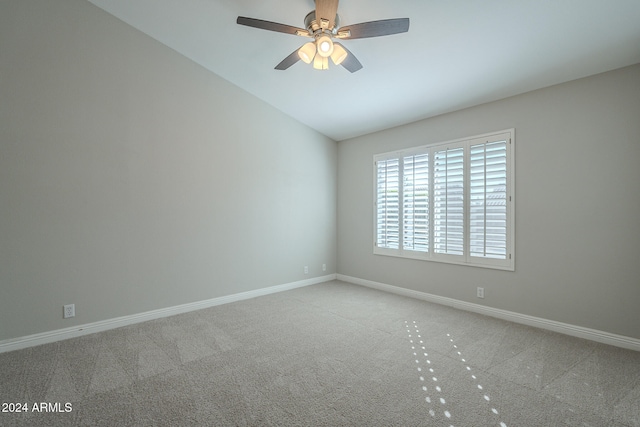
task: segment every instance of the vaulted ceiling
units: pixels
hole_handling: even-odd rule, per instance
[[[284,72],[273,69],[279,62],[306,42],[305,38],[236,25],[236,17],[246,16],[304,28],[304,16],[316,7],[311,0],[88,0],[96,5],[301,122],[338,141],[629,65],[640,63],[640,0],[341,0],[338,10],[342,25],[392,18],[410,18],[409,32],[384,37],[349,40],[342,42],[365,67],[352,74],[342,67],[330,65],[329,70],[319,71],[300,61]]]

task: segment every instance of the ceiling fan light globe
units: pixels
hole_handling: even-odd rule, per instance
[[[329,36],[324,35],[318,38],[316,42],[318,54],[327,59],[333,53],[334,49],[334,44]]]
[[[313,67],[316,69],[320,70],[324,70],[328,69],[328,58],[322,56],[318,54],[318,55],[315,56],[313,63]]]
[[[340,45],[338,44],[334,44],[334,49],[331,58],[335,65],[339,65],[345,60],[348,55],[347,51]]]
[[[308,64],[310,64],[313,60],[316,53],[316,47],[313,42],[309,42],[304,45],[298,50],[298,55],[302,61]]]

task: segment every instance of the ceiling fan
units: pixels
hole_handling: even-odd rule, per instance
[[[338,0],[315,0],[316,8],[307,15],[304,20],[305,28],[300,28],[278,23],[240,16],[237,19],[237,24],[272,31],[301,36],[314,40],[308,42],[288,56],[275,67],[276,70],[286,70],[300,60],[308,64],[313,63],[314,68],[322,70],[328,69],[329,57],[337,65],[341,65],[352,73],[361,69],[362,65],[354,55],[344,46],[333,39],[347,40],[383,36],[407,32],[409,28],[409,18],[390,19],[367,22],[340,27],[340,20],[337,14]]]

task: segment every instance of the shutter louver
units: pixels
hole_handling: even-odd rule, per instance
[[[471,146],[470,151],[470,216],[469,220],[470,234],[470,245],[469,252],[470,256],[506,260],[507,253],[507,141],[496,141]]]
[[[411,155],[403,158],[403,249],[415,251],[426,252],[429,250],[429,169],[428,154]]]
[[[377,228],[376,232],[377,234],[376,243],[378,247],[385,248],[395,249],[399,248],[400,234],[399,211],[400,204],[399,193],[400,162],[399,158],[377,161],[377,197],[376,202]]]
[[[464,255],[464,148],[449,148],[445,150],[435,152],[434,161],[434,213],[433,217],[434,225],[434,252],[439,254],[458,255]]]

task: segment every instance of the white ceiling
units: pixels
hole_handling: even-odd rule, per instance
[[[328,71],[318,71],[301,61],[285,71],[274,70],[275,65],[308,40],[300,37],[237,25],[236,18],[240,15],[302,27],[305,15],[315,7],[313,0],[88,0],[96,5],[301,122],[338,141],[425,118],[640,62],[640,0],[341,0],[338,11],[343,25],[390,18],[410,18],[410,32],[391,36],[343,41],[344,45],[360,60],[365,68],[352,74],[342,67],[331,66]]]

